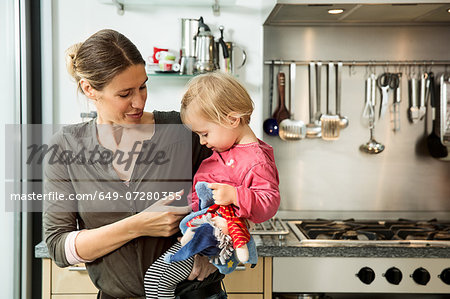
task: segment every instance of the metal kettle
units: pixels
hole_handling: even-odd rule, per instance
[[[215,53],[215,44],[214,37],[211,32],[209,27],[203,22],[202,16],[199,20],[199,28],[198,33],[196,37],[196,64],[195,64],[197,72],[202,73],[206,72],[213,71],[217,68],[214,57]]]

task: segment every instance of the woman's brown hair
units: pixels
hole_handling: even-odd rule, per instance
[[[82,78],[86,79],[94,89],[101,91],[115,76],[123,71],[130,66],[140,64],[145,65],[145,62],[136,46],[126,37],[122,34],[114,30],[108,29],[103,29],[90,36],[86,41],[73,45],[66,50],[66,67],[69,73],[75,80],[77,84],[77,88],[81,91],[80,82]]]

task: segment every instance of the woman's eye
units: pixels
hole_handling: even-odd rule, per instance
[[[144,85],[140,87],[140,90],[146,89],[147,87],[148,86]]]
[[[125,94],[119,94],[119,97],[124,98],[128,97],[130,94],[131,93],[127,93]]]

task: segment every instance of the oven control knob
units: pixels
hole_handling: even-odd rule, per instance
[[[361,281],[366,284],[368,284],[372,283],[375,278],[375,273],[371,268],[367,267],[362,267],[359,272],[356,274]]]
[[[450,285],[450,268],[447,268],[443,270],[439,276],[442,281],[446,284]]]
[[[390,268],[389,268],[384,275],[386,279],[389,283],[397,285],[401,282],[402,278],[402,273],[398,268],[394,267]]]
[[[411,276],[416,283],[422,285],[426,285],[430,280],[430,276],[429,272],[425,269],[421,267],[415,270]]]

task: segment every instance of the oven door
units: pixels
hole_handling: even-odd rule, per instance
[[[450,294],[450,285],[444,283],[441,277],[444,270],[450,266],[448,259],[436,258],[416,258],[340,257],[273,257],[273,293],[402,293],[419,294],[423,293],[436,294]],[[394,268],[401,274],[394,273]],[[339,255],[338,250],[335,255]]]

